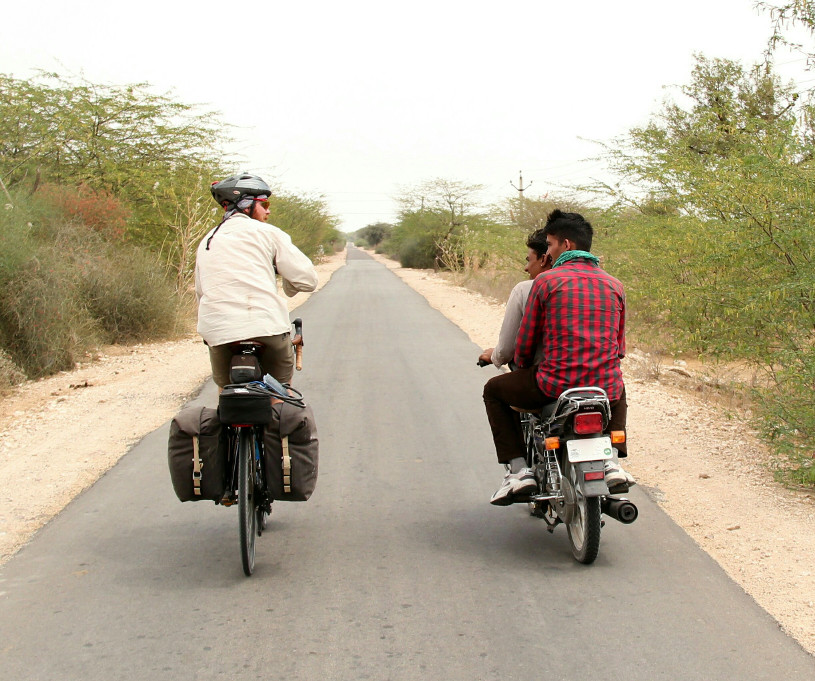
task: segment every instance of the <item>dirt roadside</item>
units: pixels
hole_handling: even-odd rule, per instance
[[[809,652],[815,655],[815,494],[790,491],[775,483],[766,466],[768,454],[745,425],[667,383],[667,375],[657,381],[639,377],[646,359],[634,349],[625,363],[629,408],[630,458],[626,466],[664,510]],[[168,420],[209,375],[207,351],[196,336],[176,342],[113,349],[74,371],[23,385],[0,402],[0,564],[6,561],[41,527],[107,470],[139,439]],[[380,256],[375,256],[467,333],[480,348],[494,345],[503,315],[503,306],[451,283],[430,271],[406,270]],[[346,260],[340,253],[318,266],[321,287]],[[291,310],[308,298],[301,293],[290,301]]]

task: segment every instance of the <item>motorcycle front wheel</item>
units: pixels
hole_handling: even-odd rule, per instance
[[[570,477],[575,499],[573,512],[570,520],[567,524],[567,531],[573,555],[576,560],[583,564],[591,564],[596,558],[599,552],[601,525],[600,497],[585,497],[575,479],[575,469],[572,468]]]

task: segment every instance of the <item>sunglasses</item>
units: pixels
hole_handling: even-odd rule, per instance
[[[255,198],[254,201],[259,202],[260,202],[260,204],[264,209],[268,209],[270,205],[269,199]]]

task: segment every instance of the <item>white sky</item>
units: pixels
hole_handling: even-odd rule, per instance
[[[159,93],[171,92],[180,101],[205,105],[220,112],[241,140],[230,150],[244,160],[236,170],[254,171],[292,191],[324,196],[346,232],[396,215],[393,197],[402,189],[436,177],[486,185],[483,199],[492,200],[511,195],[522,169],[529,196],[557,191],[557,184],[584,181],[602,174],[602,165],[588,160],[600,150],[584,139],[608,140],[647,120],[665,97],[663,86],[688,82],[694,53],[758,62],[770,31],[770,19],[753,9],[753,0],[688,0],[666,3],[653,0],[520,0],[501,3],[451,0],[394,2],[365,0],[246,3],[178,0],[127,2],[40,0],[34,3],[9,2],[0,15],[0,72],[24,79],[40,68],[116,85],[147,81]]]

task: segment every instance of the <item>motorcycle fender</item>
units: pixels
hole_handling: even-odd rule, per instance
[[[584,476],[585,472],[600,472],[604,471],[604,460],[586,461],[573,464],[578,474],[577,478],[579,486],[586,497],[595,497],[609,494],[609,490],[603,477],[597,480],[586,480]]]

